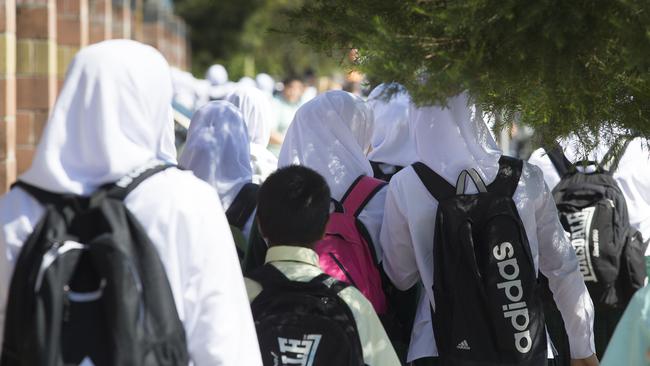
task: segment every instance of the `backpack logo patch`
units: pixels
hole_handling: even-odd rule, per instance
[[[463,341],[459,343],[456,347],[457,349],[462,350],[471,350],[471,349],[467,341],[468,340],[463,340]]]
[[[291,339],[278,337],[279,348],[281,357],[280,365],[282,365],[313,366],[314,360],[322,335],[310,334],[312,335],[304,335],[302,340],[298,339]]]
[[[593,267],[591,260],[592,254],[589,247],[590,239],[590,230],[595,209],[595,207],[588,207],[578,212],[566,214],[567,221],[570,226],[570,233],[571,243],[575,251],[579,264],[579,269],[583,276],[585,281],[598,282]],[[599,248],[596,246],[594,256],[599,257]],[[598,242],[598,234],[594,233],[596,242]]]

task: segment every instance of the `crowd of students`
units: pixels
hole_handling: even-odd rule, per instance
[[[585,282],[583,266],[556,208],[553,188],[561,178],[542,149],[527,162],[504,156],[466,92],[449,99],[445,106],[415,106],[404,89],[381,84],[365,99],[344,91],[327,91],[300,106],[287,128],[277,160],[270,151],[272,107],[263,91],[240,85],[204,104],[192,117],[185,145],[177,161],[171,113],[172,87],[169,65],[155,49],[133,41],[111,40],[84,48],[74,58],[29,170],[18,178],[20,182],[0,199],[0,325],[4,330],[1,365],[174,365],[178,364],[211,365],[565,365],[597,365],[604,352],[595,345],[594,321],[601,310]],[[630,225],[650,239],[650,155],[639,138],[626,145],[614,176],[627,200]],[[605,358],[607,365],[648,364],[648,358],[620,350],[641,341],[633,334],[647,332],[644,292],[640,292],[620,324],[635,324],[636,330],[618,330]],[[546,328],[538,276],[545,278],[561,326]],[[94,248],[111,247],[146,257],[144,248],[153,247],[158,258],[127,259]],[[569,140],[559,143],[571,162],[580,161]],[[147,296],[164,294],[171,293],[169,304],[154,306]],[[150,276],[151,263],[162,263],[163,276]],[[620,304],[620,311],[604,337],[609,338],[626,304]],[[596,149],[590,160],[598,160],[609,148]],[[565,347],[556,347],[556,333],[566,337]],[[100,345],[87,333],[105,332]],[[213,69],[207,75],[220,83],[220,70]],[[181,333],[170,328],[176,320],[182,323]],[[82,328],[89,321],[102,323],[101,327]],[[644,355],[648,343],[636,345]],[[392,98],[385,90],[398,88]]]

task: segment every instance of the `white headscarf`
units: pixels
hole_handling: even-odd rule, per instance
[[[175,163],[174,129],[171,111],[172,88],[169,66],[160,53],[151,47],[130,40],[112,40],[89,46],[78,53],[69,66],[65,81],[36,151],[32,166],[20,179],[31,184],[50,191],[88,195],[104,183],[115,181],[137,167],[154,158]]]
[[[415,147],[415,142],[409,131],[409,107],[411,100],[407,92],[402,86],[396,85],[401,89],[396,94],[392,95],[390,100],[384,100],[388,96],[384,93],[391,85],[389,84],[381,84],[373,90],[369,97],[368,102],[373,111],[374,117],[374,129],[371,144],[372,150],[368,156],[369,160],[388,164],[396,166],[407,166],[417,161],[418,159]]]
[[[447,100],[446,107],[436,106],[419,108],[412,105],[409,112],[411,116],[410,126],[416,142],[416,149],[419,159],[450,183],[455,183],[462,170],[470,168],[475,168],[486,182],[490,183],[496,176],[498,169],[498,161],[502,153],[497,146],[481,116],[469,102],[468,95],[464,93]]]
[[[215,64],[208,69],[206,73],[206,78],[210,83],[211,85],[216,86],[220,86],[225,84],[229,81],[227,71],[224,66],[219,64]]]
[[[248,135],[250,143],[260,145],[266,148],[270,139],[272,125],[274,116],[269,99],[263,92],[254,87],[240,87],[227,95],[225,99],[240,109],[248,130]]]
[[[257,75],[255,79],[257,88],[266,93],[270,95],[272,95],[275,88],[275,82],[271,76],[265,73],[261,73]]]
[[[247,76],[243,76],[245,77],[240,78],[237,84],[238,87],[255,88],[257,87],[255,80],[252,78]]]
[[[225,101],[214,101],[205,105],[194,114],[188,131],[187,142],[179,160],[182,167],[192,170],[197,177],[207,182],[215,188],[226,211],[244,184],[251,182],[252,173],[250,163],[247,130],[241,114],[235,106]]]
[[[373,113],[362,99],[344,91],[329,91],[316,97],[299,108],[287,132],[280,154],[278,167],[294,164],[304,165],[313,169],[322,175],[328,182],[333,198],[340,200],[349,187],[359,175],[373,176],[373,172],[369,162],[364,153],[369,147],[373,124]]]

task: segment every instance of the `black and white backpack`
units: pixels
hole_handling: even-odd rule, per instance
[[[518,185],[522,169],[522,161],[502,156],[499,162],[499,172],[492,184],[486,185],[474,169],[461,172],[455,187],[422,163],[414,163],[413,168],[429,192],[438,202],[433,249],[434,270],[433,287],[435,307],[432,311],[433,326],[441,364],[446,366],[463,365],[483,366],[512,365],[542,366],[547,364],[547,342],[543,309],[539,295],[534,263],[525,230],[512,197]],[[465,195],[465,181],[468,176],[473,180],[480,193]]]
[[[617,182],[612,176],[630,140],[616,142],[600,162],[584,161],[572,163],[567,159],[559,145],[547,152],[561,179],[553,191],[561,222],[569,237],[578,258],[580,270],[596,307],[617,308],[625,308],[634,293],[645,284],[645,247],[639,233],[630,226],[626,200]]]
[[[362,349],[354,317],[348,306],[337,294],[349,286],[323,273],[308,282],[291,281],[271,264],[265,264],[247,276],[261,284],[263,290],[251,304],[264,366],[291,366],[295,365],[314,366],[364,366]]]
[[[16,186],[30,194],[44,206],[45,213],[23,246],[16,263],[9,292],[1,360],[1,366],[33,365],[46,366],[77,365],[90,362],[97,366],[134,366],[187,365],[189,360],[184,329],[178,316],[166,272],[155,248],[138,221],[126,207],[123,200],[142,181],[170,166],[155,162],[133,172],[116,183],[104,186],[89,197],[51,193],[19,181]]]

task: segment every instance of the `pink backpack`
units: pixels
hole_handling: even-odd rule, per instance
[[[356,218],[370,200],[386,183],[377,179],[366,176],[360,176],[351,186],[343,197],[340,203],[336,202],[336,210],[330,216],[326,229],[325,237],[315,245],[315,249],[320,258],[320,265],[324,272],[341,281],[354,285],[372,304],[377,314],[384,314],[387,310],[387,301],[382,286],[381,278],[374,255],[374,248],[369,247],[373,244],[365,239],[360,230],[366,230],[362,223]]]

